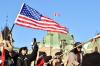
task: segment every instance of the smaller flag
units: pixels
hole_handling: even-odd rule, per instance
[[[19,14],[18,15],[18,16],[15,21],[17,25],[26,27],[35,29],[40,30],[44,30],[50,32],[54,32],[67,33],[67,32],[66,28],[62,26],[56,22],[49,18],[45,16],[44,16],[36,10],[25,4],[21,7],[23,8],[21,9]]]
[[[54,16],[60,16],[60,14],[58,13],[54,13]]]

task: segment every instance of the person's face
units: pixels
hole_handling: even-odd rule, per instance
[[[23,50],[21,51],[22,55],[26,55],[27,54],[27,50]]]
[[[78,47],[77,49],[80,53],[81,50],[82,49]]]

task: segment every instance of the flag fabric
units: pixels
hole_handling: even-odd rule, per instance
[[[60,14],[58,13],[54,13],[54,16],[60,16]]]
[[[66,28],[62,26],[53,20],[45,16],[44,16],[36,10],[32,8],[24,3],[22,6],[22,7],[15,21],[15,22],[17,25],[26,27],[40,30],[44,30],[50,32],[54,32],[67,33],[67,32]]]

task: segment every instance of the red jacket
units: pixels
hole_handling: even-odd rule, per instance
[[[40,57],[37,61],[37,66],[43,66],[45,61],[44,62],[44,58],[42,57]]]

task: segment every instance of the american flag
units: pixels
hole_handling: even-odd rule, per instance
[[[61,26],[59,25],[61,24],[59,24],[53,20],[45,16],[44,16],[36,10],[32,8],[24,3],[15,21],[15,22],[17,25],[26,27],[40,30],[44,30],[50,32],[56,32],[63,33],[67,33],[67,31],[65,27]]]

